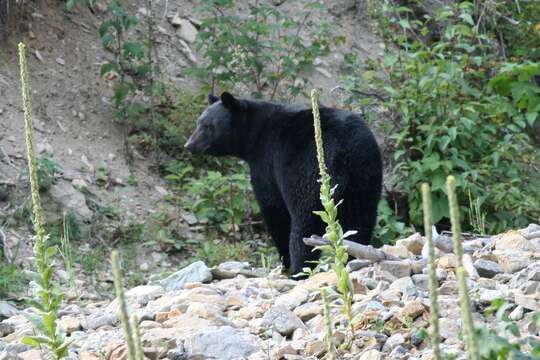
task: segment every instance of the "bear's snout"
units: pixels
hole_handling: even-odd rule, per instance
[[[184,146],[185,149],[191,153],[201,153],[205,151],[209,146],[202,138],[198,131],[197,131],[191,135]]]

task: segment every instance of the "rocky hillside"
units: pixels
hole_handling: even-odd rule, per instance
[[[323,358],[326,352],[325,325],[320,288],[336,286],[336,278],[334,272],[321,272],[306,280],[297,281],[284,277],[279,269],[252,268],[248,263],[228,262],[210,269],[200,260],[164,279],[130,289],[126,294],[131,312],[139,316],[145,354],[148,359],[218,359],[222,360],[315,359]],[[368,259],[353,260],[347,265],[355,288],[353,310],[358,320],[355,324],[355,335],[351,348],[342,355],[342,359],[377,360],[382,359],[432,359],[432,350],[422,336],[422,330],[427,328],[430,309],[426,260],[427,248],[421,235],[415,234],[381,250],[389,260],[374,262]],[[530,336],[540,338],[540,329],[533,319],[533,312],[540,309],[540,225],[531,224],[527,228],[490,237],[476,237],[464,241],[464,265],[469,276],[468,284],[473,304],[475,322],[494,329],[501,321],[483,312],[494,300],[502,299],[509,303],[509,319],[515,322],[523,337]],[[70,359],[93,360],[104,359],[115,360],[128,359],[117,314],[118,300],[101,302],[81,307],[76,303],[66,305],[61,312],[61,324],[73,342]],[[438,263],[440,328],[444,353],[465,359],[463,343],[460,338],[461,320],[455,272],[456,263],[451,240],[446,234],[435,235]],[[42,359],[40,352],[20,344],[21,337],[34,331],[22,313],[2,302],[0,316],[6,318],[0,324],[0,359],[20,360]],[[340,314],[334,310],[330,317],[339,328]],[[333,337],[338,343],[344,340],[344,333],[337,331]],[[332,304],[339,301],[333,296]]]

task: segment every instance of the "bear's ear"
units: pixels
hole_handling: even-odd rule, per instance
[[[209,93],[208,96],[208,104],[211,105],[218,101],[219,101],[219,97],[216,96],[211,93]]]
[[[231,94],[227,92],[223,92],[221,96],[221,100],[223,105],[227,108],[231,110],[233,110],[238,109],[239,105],[239,103],[237,99]]]

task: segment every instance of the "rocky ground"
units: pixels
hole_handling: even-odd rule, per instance
[[[334,272],[321,272],[306,280],[296,281],[283,276],[279,269],[251,268],[248,263],[229,262],[210,269],[200,260],[166,278],[126,291],[131,312],[138,314],[146,357],[150,359],[218,359],[222,360],[305,359],[323,358],[325,354],[325,324],[320,288],[336,286],[336,278]],[[426,260],[427,250],[422,235],[416,234],[398,241],[395,246],[386,246],[381,249],[391,259],[375,262],[365,259],[352,260],[348,266],[355,290],[353,311],[357,318],[352,346],[341,358],[366,360],[385,359],[432,359],[432,351],[419,330],[427,328],[430,309]],[[539,328],[533,322],[533,312],[540,309],[540,225],[531,224],[525,229],[487,237],[474,237],[464,241],[464,265],[469,276],[468,284],[473,305],[475,323],[495,327],[498,320],[482,313],[495,299],[503,299],[511,304],[509,318],[515,322],[523,334],[540,338]],[[117,313],[118,300],[91,304],[81,308],[74,302],[62,307],[60,323],[73,342],[70,359],[96,360],[101,359],[119,360],[127,357]],[[465,359],[464,346],[460,336],[462,314],[459,307],[455,271],[456,262],[451,239],[445,234],[435,236],[438,269],[440,326],[444,352]],[[29,308],[20,312],[8,304],[0,302],[0,316],[5,318],[0,324],[0,359],[40,359],[40,352],[20,344],[21,337],[34,332],[22,313],[33,311]],[[340,324],[340,313],[333,309],[332,318],[336,324]],[[340,343],[346,336],[338,330],[333,337]],[[335,305],[339,300],[334,296],[331,300]]]

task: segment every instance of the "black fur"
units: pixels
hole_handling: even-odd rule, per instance
[[[316,260],[319,254],[306,247],[301,239],[315,234],[324,235],[325,227],[319,217],[313,214],[313,210],[321,210],[319,175],[314,137],[312,109],[253,100],[237,99],[225,92],[217,102],[215,97],[209,98],[211,104],[198,120],[197,128],[186,144],[186,149],[192,152],[201,152],[218,156],[231,155],[245,160],[250,168],[252,186],[269,231],[282,258],[285,266],[289,267],[292,274],[299,273],[309,260]],[[320,108],[326,164],[334,184],[338,184],[335,193],[335,200],[344,199],[338,210],[338,217],[344,230],[358,230],[357,234],[348,239],[364,244],[369,244],[376,219],[377,205],[380,198],[382,182],[382,160],[375,138],[360,116],[347,111],[330,108]]]

